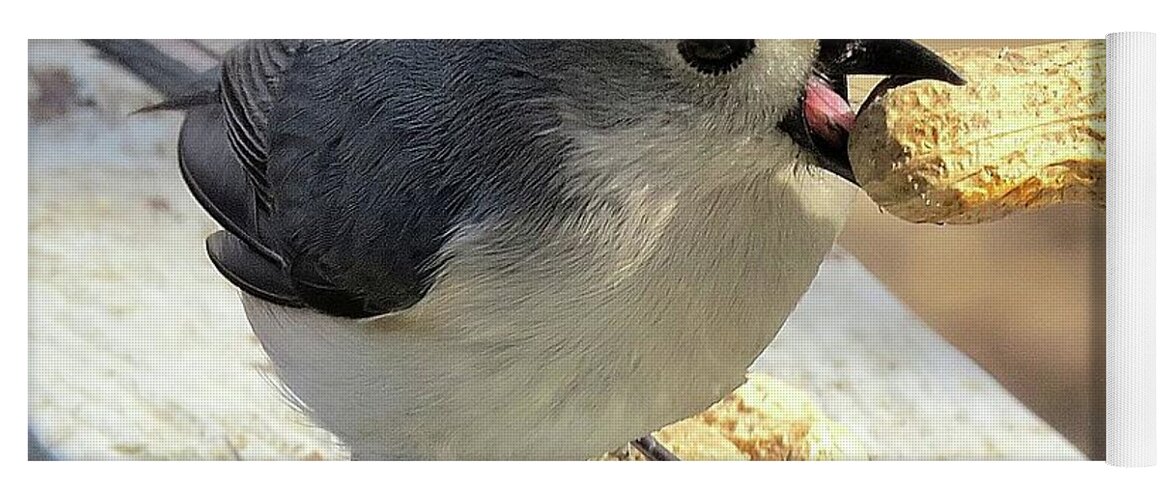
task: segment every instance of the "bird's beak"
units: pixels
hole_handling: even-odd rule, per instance
[[[848,155],[848,142],[855,115],[849,104],[846,75],[889,75],[867,98],[867,103],[880,92],[921,79],[934,79],[961,86],[966,82],[946,61],[922,45],[910,40],[890,39],[873,39],[851,40],[825,39],[820,41],[818,56],[797,104],[777,126],[791,136],[795,142],[815,155],[820,166],[851,182],[856,184]]]

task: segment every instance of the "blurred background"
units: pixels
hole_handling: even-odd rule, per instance
[[[939,227],[910,224],[880,212],[872,202],[860,196],[840,242],[929,325],[982,366],[1019,399],[1094,460],[1105,459],[1105,220],[1102,212],[1088,207],[1058,207],[976,226]]]
[[[1001,384],[1093,460],[1104,459],[1105,381],[1104,356],[1105,226],[1104,213],[1091,207],[1071,206],[1048,209],[975,226],[949,226],[913,225],[881,212],[865,196],[859,195],[840,242],[932,328],[990,372]],[[76,41],[30,41],[30,57],[61,58],[60,62],[29,67],[29,128],[47,132],[30,133],[30,154],[46,159],[62,153],[36,138],[90,132],[70,129],[62,118],[77,110],[103,105],[92,100],[93,95],[121,93],[125,87],[85,89],[66,68],[77,63],[65,58],[87,53]],[[212,66],[216,54],[230,47],[234,41],[210,41],[194,44],[172,41],[159,44],[195,68]],[[938,51],[965,46],[1016,47],[1042,42],[1035,40],[927,40],[923,42]],[[174,126],[175,116],[152,116],[136,122],[144,138],[157,136],[159,130]],[[153,144],[145,141],[140,147],[170,147],[174,139],[158,136]],[[854,82],[854,96],[865,96],[867,80]],[[111,116],[125,116],[129,109],[103,110]],[[149,96],[130,101],[134,105],[148,104]],[[94,142],[95,149],[115,146]],[[151,207],[165,213],[169,207]]]

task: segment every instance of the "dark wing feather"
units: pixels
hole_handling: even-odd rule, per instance
[[[277,304],[304,308],[305,304],[291,284],[287,275],[279,265],[259,254],[249,245],[227,231],[219,231],[207,237],[206,246],[210,257],[217,270],[235,285],[250,294]]]
[[[190,109],[181,129],[179,139],[179,164],[181,174],[193,196],[219,224],[268,259],[279,264],[283,259],[259,241],[254,190],[245,172],[240,166],[232,150],[223,122],[222,109],[216,103]]]
[[[374,165],[335,165],[335,160],[346,155],[342,137],[356,132],[350,124],[331,128],[318,126],[314,116],[344,116],[353,111],[316,96],[298,94],[283,103],[286,87],[299,87],[333,68],[323,68],[320,59],[293,76],[289,68],[314,47],[326,52],[342,49],[334,44],[312,44],[288,41],[251,41],[231,51],[223,61],[218,86],[218,103],[191,108],[181,131],[179,145],[181,172],[195,198],[227,230],[208,237],[207,248],[214,264],[224,276],[247,293],[281,305],[313,308],[337,316],[368,317],[406,308],[422,298],[423,263],[431,253],[420,253],[409,242],[369,249],[342,249],[363,244],[338,233],[358,217],[377,217],[353,199],[361,194],[343,192],[330,180],[317,176],[324,168],[345,174],[379,167]],[[403,266],[382,268],[358,278],[345,274],[355,267],[374,270],[378,260],[361,257],[362,252],[392,254],[401,249],[405,255],[396,259]],[[274,117],[290,110],[308,109],[311,116],[282,120],[281,130],[275,130]],[[363,145],[367,148],[393,147],[375,139]],[[446,229],[418,232],[425,238]],[[359,267],[351,263],[357,258],[368,262]],[[399,222],[391,213],[386,224]],[[346,189],[361,190],[364,186],[349,185]],[[290,134],[304,140],[288,140]]]
[[[259,203],[258,208],[270,211],[273,197],[271,183],[267,177],[267,165],[269,154],[269,116],[279,94],[283,74],[289,65],[292,48],[288,43],[281,41],[251,41],[234,51],[224,60],[220,86],[220,94],[225,126],[232,150],[248,175]]]
[[[206,239],[207,250],[214,265],[231,282],[249,294],[283,305],[301,307],[305,306],[287,271],[284,258],[265,241],[262,227],[267,221],[265,214],[270,208],[268,189],[271,185],[265,177],[267,156],[267,110],[271,108],[282,69],[273,53],[278,47],[266,42],[250,42],[227,55],[219,81],[218,100],[189,109],[179,135],[179,162],[181,174],[193,196],[225,230],[214,233]]]
[[[575,198],[562,194],[558,168],[571,153],[569,138],[547,132],[559,128],[559,117],[540,69],[517,70],[559,46],[554,42],[327,41],[323,42],[249,42],[226,57],[219,82],[219,102],[210,109],[195,109],[189,114],[181,147],[185,175],[197,198],[228,231],[209,240],[209,251],[220,270],[245,291],[274,302],[305,306],[337,316],[368,317],[410,308],[425,296],[443,262],[440,253],[447,240],[461,229],[509,212],[552,214],[551,203],[564,203],[561,211],[576,210]]]

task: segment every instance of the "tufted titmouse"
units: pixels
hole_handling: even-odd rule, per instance
[[[250,41],[229,53],[206,86],[161,106],[188,109],[179,140],[181,171],[192,193],[224,228],[207,239],[215,267],[242,290],[245,311],[284,385],[305,411],[349,446],[355,458],[470,459],[588,459],[704,409],[741,383],[746,369],[768,344],[808,286],[839,230],[854,190],[846,146],[854,115],[846,99],[846,74],[880,74],[963,82],[947,64],[923,47],[907,40],[714,40],[646,41]]]

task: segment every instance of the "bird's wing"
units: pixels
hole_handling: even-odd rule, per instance
[[[247,293],[284,305],[309,307],[338,316],[369,317],[407,308],[421,299],[428,285],[425,267],[437,250],[447,219],[417,207],[429,207],[424,195],[404,191],[396,196],[361,184],[388,181],[402,186],[418,179],[378,174],[394,165],[394,140],[382,138],[394,131],[359,126],[372,120],[366,107],[352,97],[336,98],[360,83],[344,73],[345,57],[367,60],[378,54],[352,54],[364,46],[276,41],[246,43],[225,56],[218,85],[218,102],[190,109],[179,139],[180,163],[184,179],[201,205],[226,229],[207,239],[209,255],[222,274]],[[393,196],[392,200],[369,201],[375,196]]]
[[[195,106],[189,110],[180,132],[178,147],[180,171],[193,196],[225,230],[208,237],[207,249],[214,264],[230,281],[249,293],[283,305],[299,306],[303,304],[284,268],[284,259],[261,240],[259,209],[269,210],[271,197],[265,175],[267,150],[266,111],[270,107],[284,58],[274,56],[274,46],[260,42],[250,42],[226,56],[216,92],[219,101]]]
[[[266,173],[269,155],[269,116],[283,86],[285,70],[290,63],[293,47],[283,41],[249,41],[229,54],[223,61],[219,94],[224,126],[233,152],[247,174],[254,191],[260,209],[270,210],[272,203],[272,187]]]

